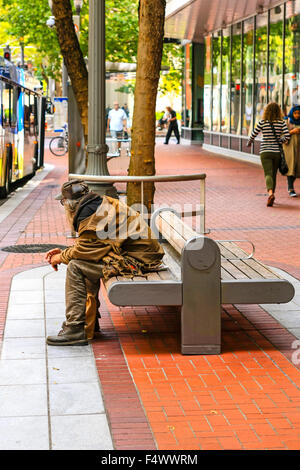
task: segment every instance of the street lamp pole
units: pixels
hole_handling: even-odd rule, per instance
[[[91,175],[95,175],[108,176],[107,155],[108,148],[105,142],[106,133],[105,118],[105,78],[106,74],[105,65],[105,0],[90,0],[89,7],[89,55],[88,66],[89,70],[88,79],[88,100],[89,104],[88,111],[88,143],[87,147],[88,159],[86,174]],[[113,184],[95,183],[90,183],[90,189],[101,195],[108,195],[113,197],[117,197],[117,192]]]

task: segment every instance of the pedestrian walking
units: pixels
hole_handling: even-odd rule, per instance
[[[251,145],[260,132],[263,136],[260,151],[260,157],[264,172],[267,190],[269,195],[267,202],[267,206],[269,207],[273,206],[275,199],[276,180],[281,158],[280,147],[280,143],[287,143],[290,139],[290,134],[286,122],[283,118],[282,112],[280,107],[276,102],[271,102],[265,107],[262,120],[260,120],[250,136],[247,146],[251,146]]]
[[[284,145],[284,149],[286,161],[288,166],[289,170],[287,174],[287,178],[288,190],[290,197],[296,197],[297,195],[294,188],[294,183],[296,179],[300,177],[300,104],[292,108],[287,117],[287,124],[291,137],[290,142]]]
[[[171,107],[166,107],[166,109],[169,115],[168,119],[169,125],[164,144],[168,145],[172,132],[174,131],[175,136],[177,139],[177,144],[180,144],[180,138],[176,113]]]
[[[107,123],[107,131],[111,133],[112,138],[118,139],[118,150],[120,154],[121,143],[120,139],[123,137],[123,131],[127,133],[127,115],[125,111],[119,107],[119,102],[114,102],[114,108],[109,111]]]

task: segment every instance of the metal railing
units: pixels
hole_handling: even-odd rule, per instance
[[[200,181],[200,204],[199,211],[186,212],[182,212],[183,217],[200,215],[200,221],[199,227],[201,235],[207,233],[205,229],[205,186],[206,174],[197,174],[175,175],[165,175],[143,176],[126,176],[128,175],[116,176],[112,175],[106,176],[79,174],[69,174],[69,180],[74,179],[81,179],[87,182],[112,183],[141,183],[141,202],[142,208],[141,215],[144,216],[143,210],[144,204],[144,183],[153,182],[157,183],[162,182],[169,182],[192,181],[196,180]]]

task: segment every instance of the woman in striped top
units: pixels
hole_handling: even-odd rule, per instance
[[[251,135],[248,142],[248,146],[251,146],[254,140],[261,131],[263,137],[260,150],[261,161],[264,171],[267,189],[269,195],[267,203],[268,207],[272,206],[275,200],[276,178],[279,167],[281,155],[280,154],[280,148],[278,142],[285,143],[289,142],[290,138],[290,134],[285,121],[284,121],[280,106],[276,103],[270,103],[265,107],[263,118],[256,126]],[[275,137],[272,128],[272,124],[276,134],[277,140]]]

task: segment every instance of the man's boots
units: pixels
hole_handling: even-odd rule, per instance
[[[62,329],[57,336],[48,336],[46,340],[48,345],[59,346],[85,345],[88,345],[88,342],[85,331],[84,324],[77,326],[66,326],[63,322]]]

